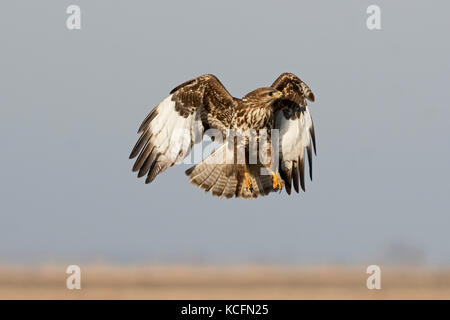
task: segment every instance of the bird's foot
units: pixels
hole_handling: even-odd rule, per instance
[[[247,189],[252,190],[252,181],[248,175],[246,171],[244,174],[245,176],[245,180],[247,188]]]
[[[274,172],[273,171],[271,176],[273,184],[273,189],[278,190],[282,190],[282,184],[280,179],[276,173]]]

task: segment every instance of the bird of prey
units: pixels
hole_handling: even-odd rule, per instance
[[[315,98],[310,88],[305,83],[292,73],[282,73],[270,87],[263,87],[250,92],[240,99],[232,96],[214,74],[206,74],[185,82],[174,88],[166,98],[152,110],[144,120],[137,132],[141,134],[130,155],[130,159],[137,157],[132,170],[138,173],[138,177],[147,176],[145,182],[149,183],[169,167],[179,163],[187,156],[194,144],[201,142],[206,130],[215,129],[224,136],[219,147],[205,159],[186,171],[191,183],[218,197],[252,199],[282,189],[284,185],[289,196],[293,187],[298,194],[300,186],[305,192],[305,154],[308,159],[310,177],[312,181],[312,148],[316,153],[314,126],[306,100],[313,102]],[[239,132],[253,130],[257,132],[256,144],[271,140],[273,129],[278,130],[278,150],[273,149],[272,144],[267,143],[267,151],[270,156],[278,153],[277,163],[264,161],[258,156],[256,162],[250,162],[249,135],[242,143],[245,149],[243,161],[237,161],[237,142],[230,148],[230,141],[227,137],[233,129]],[[224,154],[231,150],[232,161],[224,161]],[[268,133],[263,137],[258,133],[264,128]],[[185,132],[180,135],[173,132]],[[263,172],[262,167],[268,170]]]

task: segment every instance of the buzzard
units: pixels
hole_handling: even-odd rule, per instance
[[[298,194],[300,186],[305,192],[305,153],[308,159],[310,180],[312,180],[312,148],[316,153],[314,126],[307,104],[307,100],[314,102],[314,95],[309,87],[293,73],[282,73],[270,87],[263,87],[250,92],[241,99],[231,96],[221,82],[212,74],[206,74],[185,82],[174,88],[168,97],[152,110],[144,120],[138,130],[141,135],[131,152],[130,159],[137,157],[132,170],[138,173],[138,178],[146,175],[146,183],[152,182],[156,176],[175,164],[180,163],[187,155],[194,144],[201,142],[204,134],[213,129],[221,133],[225,139],[215,141],[221,145],[205,159],[186,171],[190,182],[207,192],[211,191],[214,196],[230,198],[235,197],[250,199],[266,195],[274,191],[281,190],[284,186],[289,196],[293,187]],[[255,161],[251,162],[250,140],[260,146],[267,141],[263,148],[271,159],[278,154],[277,161],[263,161],[263,157],[257,156]],[[238,137],[234,136],[230,140],[232,129],[240,133],[248,131],[256,132],[255,141],[249,134],[237,142]],[[271,142],[273,129],[278,130],[278,147],[276,151]],[[237,161],[239,146],[245,147],[243,161]],[[232,154],[231,161],[225,161],[225,154]],[[266,130],[267,134],[263,135],[261,130]]]

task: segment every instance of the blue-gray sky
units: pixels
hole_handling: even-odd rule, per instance
[[[381,263],[384,252],[393,246],[422,252],[424,261],[430,264],[450,264],[450,218],[448,194],[450,187],[450,110],[450,44],[448,40],[450,3],[443,1],[240,1],[48,1],[8,1],[0,3],[0,144],[1,148],[0,185],[0,263],[90,262],[99,260],[119,263],[170,262],[240,263],[255,262],[314,264],[319,263]],[[316,102],[310,106],[317,133],[318,155],[314,160],[314,182],[307,182],[307,192],[299,195],[274,194],[259,200],[219,200],[190,185],[184,174],[185,166],[171,168],[149,185],[135,178],[128,155],[137,138],[136,131],[145,115],[179,83],[204,73],[214,73],[234,96],[239,97],[258,87],[270,85],[279,74],[286,71],[293,72],[307,82],[316,95]],[[370,32],[366,27],[366,7],[374,2],[381,7],[382,30]],[[82,30],[69,32],[66,27],[66,9],[71,3],[81,6]]]

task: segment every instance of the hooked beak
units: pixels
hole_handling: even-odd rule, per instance
[[[277,91],[275,94],[276,97],[279,98],[283,98],[284,96],[284,95],[281,91]]]

